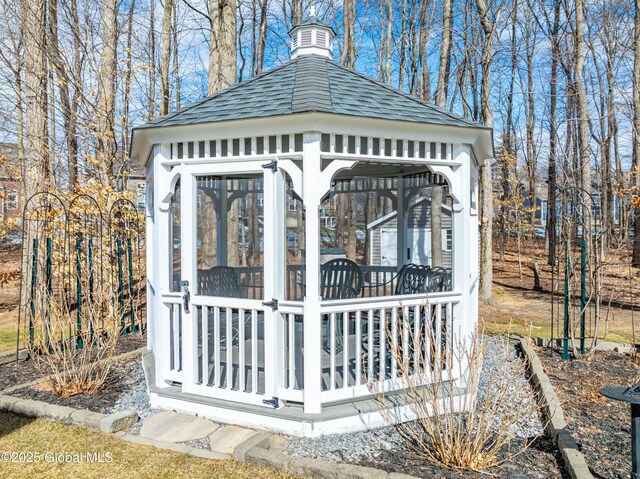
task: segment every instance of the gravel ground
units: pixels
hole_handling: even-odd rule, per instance
[[[134,409],[138,411],[139,420],[131,429],[131,433],[135,434],[139,434],[140,429],[142,422],[151,416],[162,411],[161,409],[153,408],[150,406],[148,393],[143,368],[140,361],[131,364],[130,374],[132,378],[131,387],[117,398],[114,405],[108,412],[111,413],[129,409]]]
[[[290,437],[285,453],[295,456],[310,457],[334,461],[363,464],[395,471],[424,475],[428,477],[474,477],[466,473],[461,475],[449,470],[426,464],[424,460],[408,455],[395,427],[385,427],[373,430],[337,435],[329,435],[318,438],[306,438]],[[512,401],[498,406],[519,412],[521,418],[511,431],[515,445],[522,445],[525,439],[531,439],[544,433],[540,418],[535,411],[535,397],[527,378],[523,375],[522,360],[514,347],[508,346],[505,353],[498,338],[491,338],[488,343],[479,386],[478,399],[480,405],[488,395],[490,378],[499,375],[503,369],[508,381],[510,394]],[[500,477],[529,477],[533,478],[562,477],[561,468],[558,463],[557,452],[548,438],[543,436],[536,440],[528,451],[500,470],[490,471]],[[531,463],[533,468],[525,471],[512,465]]]

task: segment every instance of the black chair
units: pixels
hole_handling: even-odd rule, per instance
[[[423,294],[427,292],[427,287],[429,283],[430,266],[426,266],[410,263],[403,266],[397,276],[396,279],[395,295]]]
[[[241,298],[246,297],[242,288],[239,283],[235,268],[227,266],[216,266],[209,269],[199,269],[197,273],[198,283],[198,294],[206,296],[232,297]]]
[[[337,258],[327,262],[321,266],[321,297],[324,299],[349,299],[357,297],[361,295],[363,283],[363,275],[359,266],[354,262],[346,258]]]
[[[428,274],[427,288],[426,292],[436,292],[451,291],[451,270],[440,267],[431,268]]]

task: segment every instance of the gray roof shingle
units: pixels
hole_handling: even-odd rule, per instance
[[[158,118],[135,129],[177,126],[241,119],[266,117],[308,112],[325,112],[353,116],[475,128],[487,128],[482,125],[468,120],[339,65],[330,59],[314,55],[304,55],[269,71],[167,115]]]

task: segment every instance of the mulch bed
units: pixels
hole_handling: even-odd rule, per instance
[[[485,479],[489,477],[500,479],[536,479],[559,478],[566,479],[570,477],[564,467],[560,453],[549,436],[545,435],[536,438],[524,452],[506,462],[499,467],[492,468],[481,473],[467,470],[457,471],[435,465],[430,463],[424,459],[396,450],[392,451],[385,451],[373,461],[362,461],[361,465],[371,467],[381,468],[391,472],[403,473],[431,479]],[[516,450],[524,443],[515,441],[512,444],[512,450]]]
[[[0,365],[0,392],[5,389],[14,386],[25,383],[30,382],[42,377],[41,373],[35,368],[33,362],[29,360],[25,360],[17,362],[9,363],[4,365]],[[135,334],[120,337],[118,342],[115,355],[118,355],[144,347],[146,344],[146,337]]]
[[[598,391],[605,386],[628,386],[636,382],[640,372],[640,367],[629,354],[605,351],[598,351],[594,355],[569,361],[562,361],[559,352],[546,348],[538,351],[538,355],[561,403],[569,430],[576,440],[592,473],[598,478],[615,479],[627,479],[631,471],[630,405],[602,397]]]
[[[113,364],[109,372],[105,383],[101,389],[92,394],[81,394],[65,398],[59,398],[54,395],[46,384],[40,384],[33,386],[19,389],[11,393],[12,396],[46,402],[52,404],[80,409],[85,409],[96,412],[107,414],[114,407],[117,400],[123,393],[130,390],[137,379],[131,374],[133,365],[140,361],[138,359],[129,359],[131,360],[120,361]]]

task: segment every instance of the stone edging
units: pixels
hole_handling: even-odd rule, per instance
[[[296,457],[284,454],[273,448],[272,436],[266,433],[258,433],[237,446],[233,453],[233,458],[238,461],[266,467],[295,475],[320,479],[332,479],[336,478],[353,479],[419,479],[414,476],[398,473],[389,473],[381,469],[372,468],[303,457]]]
[[[560,451],[567,469],[572,479],[594,479],[582,454],[579,449],[575,440],[567,428],[560,402],[548,378],[536,353],[529,343],[531,338],[519,337],[519,344],[528,362],[534,385],[543,402],[543,412],[548,421],[547,428]]]
[[[16,355],[16,351],[11,351],[0,353],[0,365],[11,363],[16,361],[16,359],[21,360],[26,359],[28,355],[27,349],[20,349]]]
[[[137,411],[133,410],[120,411],[109,415],[86,410],[51,404],[45,402],[18,398],[7,395],[0,395],[0,411],[30,417],[37,417],[54,421],[63,424],[76,425],[99,430],[106,433],[110,433],[120,431],[129,427],[137,422],[138,416]]]

